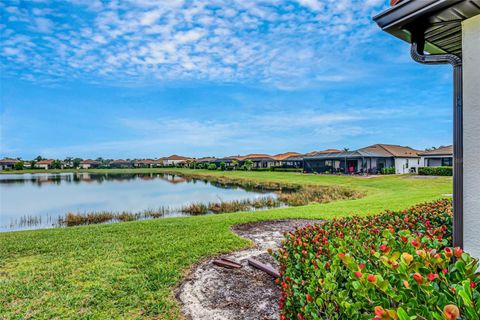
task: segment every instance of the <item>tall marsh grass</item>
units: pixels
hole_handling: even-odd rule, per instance
[[[248,191],[275,192],[276,197],[268,196],[252,199],[213,202],[207,203],[194,203],[178,208],[161,207],[157,209],[151,209],[135,213],[125,211],[118,213],[105,211],[88,213],[69,213],[64,217],[58,220],[60,225],[71,226],[101,223],[120,221],[122,222],[164,217],[171,214],[180,213],[191,215],[216,214],[274,208],[282,206],[298,206],[307,205],[313,203],[324,203],[337,200],[354,199],[362,197],[362,193],[341,187],[333,186],[327,186],[299,185],[286,183],[253,181],[241,179],[225,177],[206,177],[201,175],[191,174],[182,176],[187,179],[193,179],[202,181],[229,188],[236,188],[240,187]]]

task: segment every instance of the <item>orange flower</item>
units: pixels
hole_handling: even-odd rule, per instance
[[[410,286],[408,282],[409,281],[404,280],[403,283],[403,284],[406,288],[410,288]]]
[[[306,294],[306,298],[307,302],[311,303],[313,300],[312,296],[308,294]]]
[[[370,274],[367,276],[367,280],[372,283],[376,283],[377,279],[375,275]]]
[[[450,258],[451,256],[452,258],[453,253],[451,248],[447,247],[444,249],[444,250],[446,257]]]
[[[374,312],[375,316],[379,317],[383,317],[381,316],[386,313],[384,309],[380,306],[377,306],[374,308]]]
[[[455,247],[454,249],[454,253],[455,257],[460,258],[463,252],[463,250],[459,247]]]
[[[423,282],[423,278],[421,274],[417,273],[416,272],[413,276],[414,280],[419,284],[422,284]]]
[[[449,304],[444,307],[444,311],[443,309],[445,319],[450,320],[454,320],[458,319],[460,315],[460,311],[458,307],[455,305]]]

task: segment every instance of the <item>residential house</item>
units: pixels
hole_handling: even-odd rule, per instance
[[[49,170],[47,169],[52,169],[53,165],[53,164],[55,160],[50,159],[48,160],[43,160],[36,162],[35,166],[40,169]]]
[[[154,160],[150,159],[146,159],[142,160],[135,160],[133,163],[134,167],[141,168],[151,168],[156,167],[158,162]]]
[[[152,166],[155,167],[163,167],[163,159],[161,158],[159,159],[153,160],[152,162]]]
[[[81,169],[91,169],[100,167],[103,164],[99,161],[89,159],[85,160],[80,161],[80,165],[79,165]]]
[[[342,150],[336,149],[328,149],[324,150],[318,151],[313,151],[305,154],[302,156],[312,156],[320,154],[331,153],[337,153],[342,152]]]
[[[288,152],[284,153],[278,154],[272,157],[274,161],[274,166],[278,167],[287,168],[302,168],[303,164],[303,158],[301,154],[296,152]]]
[[[211,163],[215,162],[217,159],[214,157],[203,157],[194,160],[197,165],[207,165],[207,166]]]
[[[192,158],[176,155],[175,154],[168,157],[162,158],[163,162],[163,166],[171,166],[184,165],[188,162],[192,161],[193,160]]]
[[[16,163],[19,162],[20,162],[20,160],[9,158],[5,158],[1,160],[0,161],[0,170],[11,169],[13,169]]]
[[[243,165],[247,159],[253,162],[253,168],[269,168],[275,165],[275,161],[271,155],[265,154],[249,154],[239,158]]]
[[[212,161],[211,163],[214,163],[218,168],[222,162],[226,164],[224,165],[227,167],[234,167],[235,163],[238,163],[239,166],[242,165],[242,157],[239,155],[235,156],[230,156],[222,158],[218,158]]]
[[[372,152],[382,154],[393,158],[393,166],[396,174],[402,174],[416,172],[418,171],[418,167],[421,166],[421,159],[418,154],[420,151],[413,149],[409,147],[396,145],[386,144],[377,144],[360,149],[360,150]],[[380,162],[378,166],[377,164],[377,169],[381,171],[382,165]]]
[[[453,147],[451,144],[450,146],[442,147],[433,150],[422,152],[419,154],[421,157],[421,162],[422,166],[428,167],[447,166],[453,166]]]
[[[394,162],[393,158],[382,153],[378,153],[364,150],[357,150],[355,151],[326,152],[308,156],[304,156],[304,171],[311,173],[343,173],[347,174],[362,173],[377,173],[384,167],[393,166]]]
[[[453,245],[462,247],[475,257],[480,258],[480,214],[480,163],[479,159],[480,155],[480,91],[477,86],[480,81],[479,67],[480,63],[480,0],[410,0],[398,1],[392,0],[392,7],[377,15],[374,19],[380,28],[403,41],[411,43],[410,52],[412,59],[418,63],[430,65],[443,64],[451,64],[453,71],[453,228]],[[416,97],[415,89],[412,88],[411,96]],[[392,56],[399,56],[399,52],[392,52]]]
[[[133,162],[129,160],[117,159],[119,160],[114,160],[109,163],[109,166],[112,168],[132,168],[133,166]]]

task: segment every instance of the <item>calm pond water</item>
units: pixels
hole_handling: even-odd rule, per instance
[[[123,212],[121,211],[139,212],[150,209],[169,208],[169,212],[164,216],[175,216],[186,215],[175,210],[192,203],[204,203],[236,200],[253,199],[268,196],[274,196],[274,194],[257,191],[248,191],[239,187],[222,185],[175,175],[154,173],[148,174],[109,174],[65,173],[55,174],[44,173],[40,174],[0,174],[0,232],[53,227],[58,226],[58,219],[69,212],[82,213],[105,211]]]

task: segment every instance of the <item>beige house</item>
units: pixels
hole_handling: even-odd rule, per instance
[[[80,162],[80,168],[83,169],[91,169],[100,167],[102,164],[101,162],[94,160],[88,159]]]
[[[51,169],[54,162],[54,160],[50,159],[48,160],[44,160],[38,161],[35,165],[37,168],[46,170]]]
[[[163,166],[173,166],[186,164],[188,162],[193,160],[192,158],[176,155],[175,154],[168,157],[162,158],[163,162]]]

